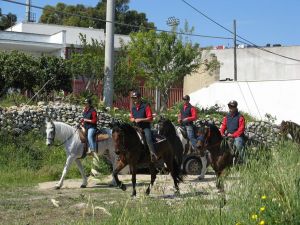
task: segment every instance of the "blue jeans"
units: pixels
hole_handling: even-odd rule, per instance
[[[242,161],[243,161],[245,157],[244,147],[245,141],[244,143],[244,138],[242,137],[238,137],[234,139],[234,145],[236,148],[236,154],[238,154],[238,158]]]
[[[88,144],[91,151],[96,152],[96,143],[95,136],[96,128],[89,128],[88,131]]]
[[[144,129],[143,129],[145,136],[146,141],[149,149],[151,153],[157,154],[156,153],[152,139],[152,135],[151,130],[150,128],[146,128]]]
[[[197,140],[196,140],[194,132],[193,126],[189,125],[186,126],[187,134],[187,135],[190,141],[191,141],[191,144],[195,150],[196,148]]]

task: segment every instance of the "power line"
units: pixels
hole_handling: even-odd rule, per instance
[[[115,24],[122,26],[124,26],[141,29],[142,28],[148,30],[154,30],[158,32],[175,33],[173,34],[181,35],[199,37],[204,38],[221,39],[228,40],[232,40],[232,37],[212,36],[210,35],[194,34],[182,32],[170,31],[149,27],[145,27],[147,26],[142,27],[137,25],[130,24],[118,22],[113,22]],[[99,18],[91,17],[86,15],[82,15],[73,13],[64,12],[53,9],[50,9],[54,12],[70,16],[80,17],[81,18],[90,19],[95,21],[108,22],[112,23],[112,22],[107,20]],[[28,4],[20,2],[9,0],[2,0],[2,1],[20,5],[24,6],[28,6]],[[34,5],[29,5],[33,8],[40,9],[40,10],[44,10],[47,8],[43,7]]]
[[[235,35],[238,37],[243,40],[247,42],[247,43],[244,42],[240,40],[237,40],[241,43],[254,45],[252,46],[258,49],[269,53],[272,54],[288,59],[293,60],[299,62],[300,62],[300,60],[290,57],[279,54],[263,48],[258,46],[252,42],[238,35]],[[220,27],[232,34],[234,34],[234,32],[233,32],[224,26],[217,22],[195,7],[186,1],[184,0],[180,0],[190,7],[203,16]]]

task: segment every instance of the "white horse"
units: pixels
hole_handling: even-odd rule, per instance
[[[179,126],[175,126],[177,135],[179,136],[179,140],[180,139],[183,146],[184,151],[186,151],[186,149],[190,149],[191,148],[190,141],[188,143],[188,140],[182,135],[181,128]],[[198,178],[200,179],[204,179],[205,175],[207,171],[207,160],[206,156],[202,156],[204,157],[200,157],[202,163],[202,167],[200,175]]]
[[[63,182],[68,170],[73,162],[75,161],[80,172],[83,180],[80,188],[84,188],[88,185],[88,180],[86,176],[82,165],[80,159],[83,153],[84,144],[80,142],[79,134],[77,129],[69,125],[62,122],[58,122],[46,121],[46,145],[51,146],[56,138],[58,140],[61,142],[61,145],[64,145],[67,157],[66,163],[63,170],[62,175],[59,181],[54,188],[59,189],[63,186]],[[103,155],[105,151],[109,150],[109,155],[112,162],[113,168],[114,170],[115,164],[116,156],[114,152],[114,146],[112,138],[112,129],[106,129],[106,133],[109,135],[109,139],[99,142],[98,143],[98,147],[97,151],[99,155]]]

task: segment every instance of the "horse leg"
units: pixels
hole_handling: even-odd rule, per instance
[[[164,158],[164,160],[166,164],[168,169],[171,173],[171,175],[173,179],[175,190],[175,194],[179,194],[179,188],[178,184],[180,180],[179,174],[180,170],[179,166],[177,165],[177,164],[175,159],[173,159],[169,156],[165,155]],[[177,166],[179,167],[177,168]]]
[[[62,176],[61,177],[58,183],[57,183],[55,187],[56,189],[60,189],[62,187],[64,179],[67,173],[67,172],[75,158],[74,156],[69,155],[67,158],[65,166],[63,170]]]
[[[149,184],[147,189],[146,190],[146,195],[149,195],[152,187],[156,179],[157,171],[153,163],[150,163],[149,169],[150,171],[151,176],[151,180],[150,184]]]
[[[113,177],[116,182],[117,186],[121,188],[124,192],[126,190],[126,186],[118,179],[118,173],[128,164],[123,162],[124,161],[119,160],[116,167],[113,171]]]
[[[130,169],[132,174],[132,188],[133,188],[132,192],[131,197],[135,197],[136,195],[136,175],[137,171],[136,170],[136,166],[134,166],[132,165]]]
[[[80,187],[82,188],[86,188],[88,181],[87,183],[87,178],[86,176],[81,162],[80,159],[75,159],[75,161],[82,177],[83,179],[83,181]]]
[[[200,179],[204,179],[207,169],[207,160],[206,156],[202,156],[204,157],[200,157],[202,163],[202,167],[200,177],[199,175],[198,179],[202,180]]]

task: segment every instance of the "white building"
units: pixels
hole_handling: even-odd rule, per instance
[[[300,60],[300,46],[289,46],[287,47],[271,47],[266,49],[277,54],[290,57],[297,60],[289,59],[254,48],[245,48],[237,49],[237,81],[234,81],[233,49],[212,50],[211,53],[214,53],[220,63],[220,69],[213,74],[201,73],[196,73],[190,76],[186,76],[184,82],[184,94],[190,94],[191,103],[205,108],[213,106],[217,104],[227,110],[227,103],[233,99],[237,100],[239,104],[239,109],[250,114],[258,119],[265,119],[265,115],[269,114],[277,119],[277,124],[284,120],[290,120],[300,124],[300,105],[298,99],[300,95]]]
[[[64,58],[68,57],[68,52],[71,46],[80,47],[80,42],[79,35],[82,34],[86,36],[88,43],[92,39],[96,40],[100,42],[105,42],[105,34],[103,29],[98,29],[77,27],[57,25],[51,24],[46,24],[26,22],[21,22],[8,29],[5,31],[0,31],[0,50],[17,50],[29,53],[37,56],[42,55],[49,55],[60,56]],[[121,38],[124,43],[128,43],[130,39],[128,35],[123,35],[115,34],[114,42],[115,49],[119,48]]]

